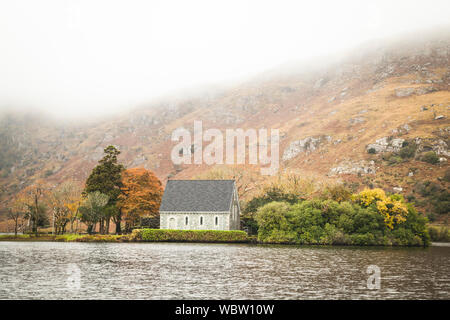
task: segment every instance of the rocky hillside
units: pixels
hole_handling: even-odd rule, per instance
[[[172,130],[182,126],[193,131],[193,120],[203,120],[203,128],[279,128],[281,136],[281,171],[287,169],[329,180],[345,181],[357,190],[366,186],[383,188],[403,194],[423,211],[445,220],[449,209],[449,191],[450,123],[449,119],[450,101],[450,33],[443,33],[437,37],[416,38],[380,44],[359,50],[343,59],[325,60],[315,66],[304,64],[287,66],[235,87],[229,88],[213,95],[181,100],[168,100],[137,109],[127,114],[86,124],[63,123],[50,120],[39,114],[29,115],[10,113],[3,115],[0,121],[0,200],[4,207],[9,199],[21,189],[38,179],[43,179],[54,185],[68,179],[83,181],[102,156],[103,148],[111,144],[116,145],[122,152],[120,160],[128,167],[144,167],[155,171],[164,182],[169,178],[190,178],[210,171],[211,167],[204,165],[175,166],[170,159],[170,152],[175,143],[170,141]],[[250,172],[254,166],[246,166]]]

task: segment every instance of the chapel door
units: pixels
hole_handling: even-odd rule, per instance
[[[171,217],[169,220],[169,229],[176,229],[176,222],[175,218]]]

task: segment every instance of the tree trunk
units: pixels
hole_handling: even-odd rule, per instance
[[[116,228],[116,234],[118,235],[122,234],[121,227],[121,211],[119,211],[119,215],[118,213],[116,220],[115,218]]]
[[[18,227],[18,218],[16,218],[15,221],[15,227],[14,231],[15,233],[15,237],[17,237]]]
[[[37,224],[35,219],[33,219],[32,222],[32,233],[36,234],[34,235],[37,236]]]
[[[109,216],[106,220],[106,228],[105,232],[106,230],[105,234],[109,234],[110,222],[110,218]]]
[[[35,218],[33,222],[33,226],[35,230],[35,235],[38,236],[38,226],[37,228],[39,212],[38,199],[38,195],[36,194],[34,195],[35,203]]]

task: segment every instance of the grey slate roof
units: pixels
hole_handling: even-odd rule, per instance
[[[174,212],[178,211],[185,212],[193,212],[197,211],[206,212],[220,212],[229,211],[233,194],[234,186],[234,180],[169,180],[166,186],[159,211],[170,211]]]

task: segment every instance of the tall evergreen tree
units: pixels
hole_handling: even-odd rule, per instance
[[[122,188],[122,178],[121,173],[125,169],[123,165],[118,163],[117,158],[120,153],[118,149],[111,145],[104,149],[105,155],[99,162],[99,163],[92,171],[86,182],[84,193],[85,195],[96,191],[98,191],[108,196],[109,200],[107,206],[115,207]],[[121,216],[122,214],[121,210],[116,210],[116,214],[112,218],[116,225],[116,233],[121,234]],[[105,221],[108,226],[109,225],[108,221],[101,220],[100,231],[103,231],[102,226]],[[108,220],[109,217],[104,216]]]

